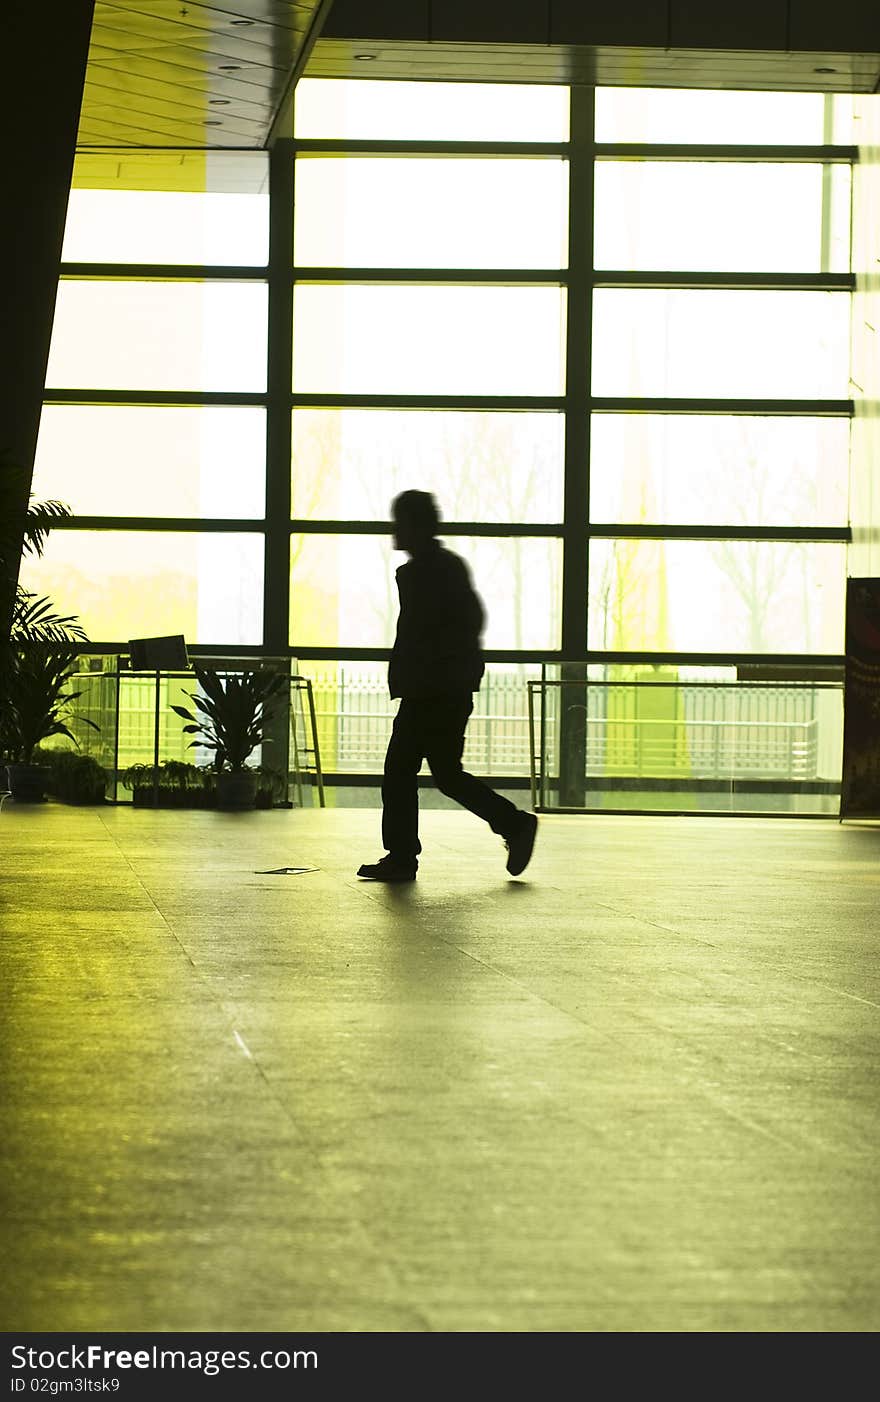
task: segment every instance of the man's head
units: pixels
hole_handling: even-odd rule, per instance
[[[408,490],[399,495],[392,503],[392,516],[394,527],[393,548],[412,553],[428,545],[435,537],[440,521],[440,514],[433,496],[429,493],[416,490]]]

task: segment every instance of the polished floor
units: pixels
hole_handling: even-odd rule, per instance
[[[880,960],[880,828],[818,821],[597,817],[544,818],[528,879],[506,879],[501,844],[466,812],[425,813],[423,866],[416,886],[389,888],[358,882],[356,865],[379,854],[377,813],[336,809],[232,815],[6,805],[0,815],[2,915],[2,1327],[7,1330],[646,1331],[875,1331],[880,1325]],[[298,875],[256,874],[282,865],[318,868]]]

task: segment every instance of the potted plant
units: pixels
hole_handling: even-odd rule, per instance
[[[258,808],[269,809],[287,799],[287,780],[285,775],[280,771],[261,764],[256,771],[258,778],[255,806]]]
[[[28,491],[28,474],[4,453],[0,457],[0,758],[6,759],[9,788],[18,801],[41,801],[45,796],[46,765],[32,763],[34,748],[43,740],[59,733],[74,739],[63,720],[65,709],[80,694],[63,691],[78,648],[74,645],[87,639],[75,616],[58,614],[50,599],[33,594],[18,583],[18,566],[21,555],[41,556],[51,526],[71,514],[68,506],[56,501],[34,502]]]
[[[166,761],[157,766],[141,763],[130,766],[123,774],[122,781],[125,788],[132,792],[133,806],[162,807],[210,808],[216,806],[213,772],[181,761]]]
[[[33,641],[15,648],[5,677],[2,717],[0,721],[0,740],[7,762],[8,787],[14,799],[23,802],[44,801],[49,765],[33,763],[34,751],[42,741],[61,734],[77,742],[65,721],[69,705],[82,693],[66,691],[70,671],[77,655],[77,649],[59,644]],[[83,717],[83,723],[98,731],[98,725]]]
[[[216,777],[217,806],[227,808],[254,808],[260,780],[259,769],[246,767],[246,761],[257,747],[267,743],[266,726],[287,702],[288,678],[277,673],[258,670],[222,675],[213,669],[195,665],[193,669],[201,692],[187,694],[195,703],[196,713],[176,704],[171,708],[187,722],[183,732],[196,736],[191,745],[201,744],[214,751],[214,766]]]
[[[32,759],[39,764],[48,766],[49,774],[46,789],[49,795],[67,803],[79,805],[102,804],[105,800],[107,780],[106,771],[93,756],[66,749],[38,748],[33,754]]]

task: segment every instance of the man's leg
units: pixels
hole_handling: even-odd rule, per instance
[[[466,725],[473,708],[473,696],[442,698],[423,703],[427,709],[424,737],[425,754],[436,782],[442,792],[488,823],[493,832],[510,842],[521,830],[525,814],[479,779],[463,770],[461,762]]]
[[[418,833],[418,775],[423,756],[416,704],[403,698],[400,703],[386,754],[382,791],[383,808],[382,837],[387,852],[397,861],[403,863],[414,862],[421,849]]]

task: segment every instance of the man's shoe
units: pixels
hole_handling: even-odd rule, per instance
[[[363,864],[356,874],[361,878],[385,882],[406,882],[415,880],[418,864],[415,860],[408,862],[395,859],[391,855],[387,855],[374,864]]]
[[[521,874],[527,866],[532,856],[538,824],[537,818],[533,813],[523,812],[520,828],[514,836],[507,840],[508,856],[506,867],[507,872],[514,876]]]

